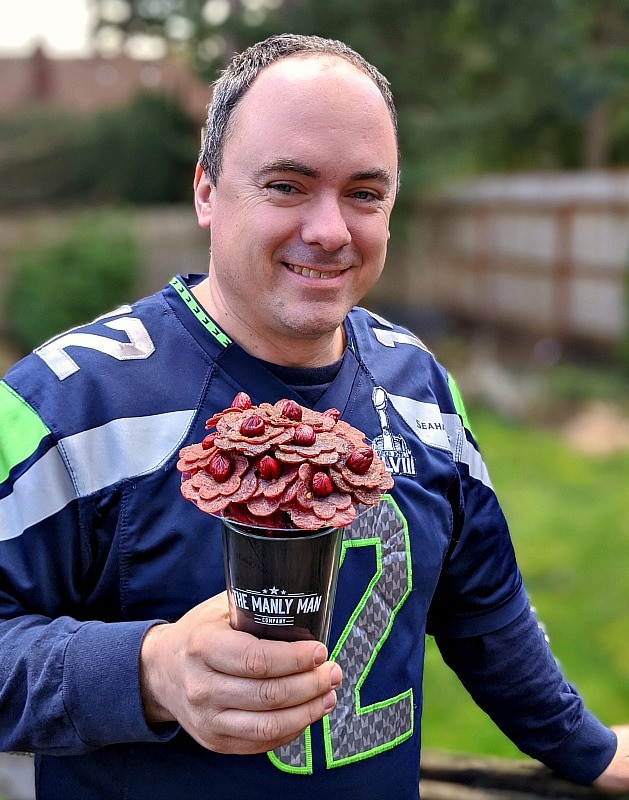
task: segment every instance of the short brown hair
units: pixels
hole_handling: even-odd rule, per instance
[[[235,109],[261,70],[278,60],[300,54],[323,54],[342,58],[354,65],[374,81],[385,100],[394,128],[396,139],[398,135],[397,113],[388,80],[372,65],[359,54],[341,41],[312,36],[283,34],[273,36],[253,45],[235,56],[214,84],[212,100],[209,104],[207,122],[199,162],[215,187],[221,172],[224,147]]]

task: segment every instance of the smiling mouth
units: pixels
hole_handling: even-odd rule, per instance
[[[296,274],[301,275],[305,277],[323,280],[326,280],[334,278],[341,274],[342,270],[327,271],[323,272],[316,270],[291,264],[286,262],[283,262],[287,268]]]

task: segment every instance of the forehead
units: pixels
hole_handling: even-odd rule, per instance
[[[353,90],[373,99],[379,106],[380,102],[388,115],[386,104],[378,86],[369,75],[347,60],[334,54],[320,53],[305,54],[301,53],[279,59],[260,71],[252,83],[245,97],[269,91],[273,92],[280,88],[289,95],[310,96],[325,95],[334,86]]]
[[[344,59],[326,54],[285,57],[261,71],[235,110],[225,152],[246,147],[257,151],[272,148],[293,149],[311,150],[314,154],[323,150],[331,156],[347,158],[352,155],[389,160],[388,169],[397,164],[397,141],[389,110],[379,88],[367,74]]]

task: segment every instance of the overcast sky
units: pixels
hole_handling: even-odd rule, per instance
[[[89,18],[87,7],[87,0],[0,0],[0,56],[13,56],[28,55],[37,43],[44,43],[47,53],[51,55],[81,55],[86,53],[86,34]]]

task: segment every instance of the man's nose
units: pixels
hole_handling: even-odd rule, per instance
[[[338,198],[326,197],[309,204],[302,222],[301,239],[308,244],[317,244],[328,252],[333,252],[350,243],[352,239],[343,211]]]

